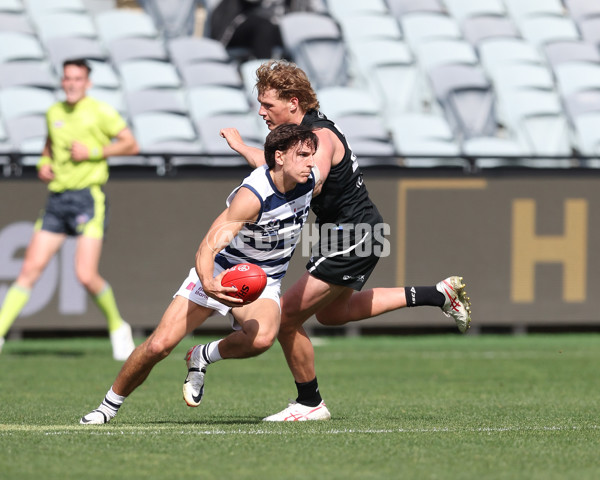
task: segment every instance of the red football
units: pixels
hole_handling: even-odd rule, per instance
[[[233,286],[237,288],[237,292],[230,293],[229,295],[244,300],[243,304],[247,304],[252,302],[260,296],[266,286],[267,280],[266,274],[262,268],[256,265],[248,263],[241,263],[231,268],[222,278],[221,285],[228,287]]]

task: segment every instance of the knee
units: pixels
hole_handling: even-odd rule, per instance
[[[80,283],[88,290],[90,290],[91,285],[92,285],[95,278],[96,278],[96,274],[93,272],[87,271],[89,270],[78,269],[76,272],[77,278]]]
[[[252,352],[255,356],[261,354],[265,352],[274,344],[276,337],[276,332],[270,332],[263,334],[257,335],[254,339],[252,343]]]
[[[146,341],[146,347],[145,349],[148,356],[158,361],[159,361],[165,358],[170,354],[174,347],[166,344],[161,338],[151,337]]]

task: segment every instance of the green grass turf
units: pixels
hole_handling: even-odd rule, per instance
[[[207,338],[186,338],[173,354],[156,367],[146,382],[127,400],[114,422],[101,426],[79,426],[79,418],[99,404],[121,366],[111,359],[108,339],[31,340],[8,342],[0,356],[0,479],[220,479],[597,479],[600,475],[600,429],[597,370],[600,363],[600,335],[377,337],[325,339],[316,349],[319,383],[333,417],[329,422],[270,424],[259,419],[284,407],[288,399],[295,397],[295,389],[278,344],[257,359],[224,361],[209,367],[203,404],[195,409],[186,406],[180,394],[185,372],[183,357],[188,347]]]

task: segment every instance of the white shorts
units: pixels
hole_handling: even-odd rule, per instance
[[[195,268],[191,268],[189,274],[173,297],[178,295],[183,297],[194,303],[214,310],[224,316],[231,312],[232,307],[229,307],[206,295],[198,276]],[[274,279],[267,276],[267,284],[259,299],[272,299],[280,308],[280,301],[281,279]],[[215,263],[214,276],[218,275],[225,269]],[[233,329],[238,330],[241,328],[232,316],[231,322]]]

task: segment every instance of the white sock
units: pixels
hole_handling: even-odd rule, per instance
[[[208,360],[206,364],[210,364],[222,360],[222,358],[219,351],[218,346],[223,339],[211,342],[203,346],[202,357],[206,360]]]
[[[117,413],[120,407],[124,401],[126,397],[118,395],[114,392],[111,386],[104,399],[98,408],[100,410],[111,418],[113,418]]]

